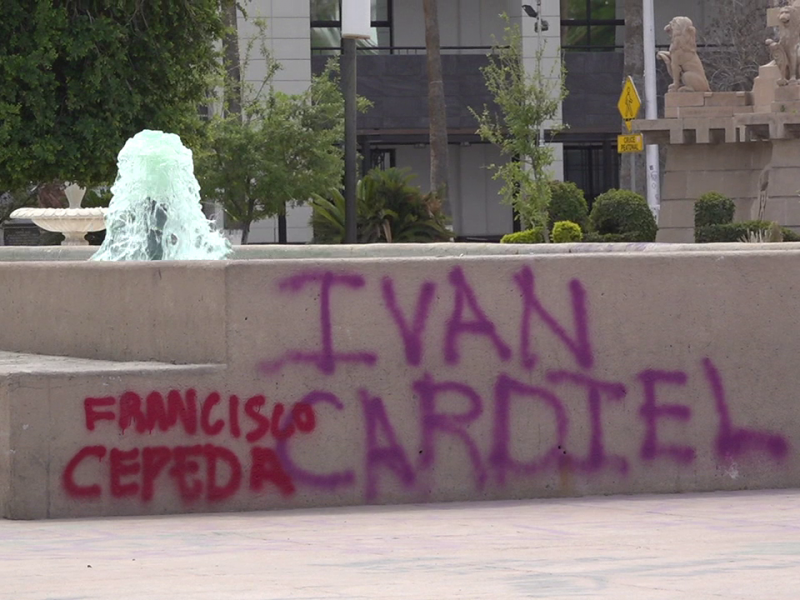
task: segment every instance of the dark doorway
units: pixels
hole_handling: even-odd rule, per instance
[[[595,198],[602,193],[608,190],[619,186],[619,156],[610,140],[602,143],[570,144],[564,144],[564,179],[574,183],[583,191],[590,209]]]

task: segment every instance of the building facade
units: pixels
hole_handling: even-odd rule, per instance
[[[538,45],[545,45],[545,73],[558,57],[564,56],[568,93],[560,114],[566,129],[555,138],[556,157],[551,176],[577,183],[590,202],[601,192],[619,185],[619,159],[615,141],[622,125],[616,107],[622,83],[624,33],[623,0],[542,0],[539,18],[530,17],[520,0],[439,0],[439,19],[449,136],[450,193],[454,233],[462,240],[495,240],[514,229],[513,210],[499,202],[500,182],[493,180],[487,165],[503,160],[494,146],[482,142],[475,132],[477,124],[469,109],[479,110],[491,101],[480,72],[494,43],[503,39],[504,14],[521,27],[525,68],[533,69]],[[429,165],[425,39],[422,0],[372,0],[373,38],[360,45],[358,60],[358,93],[372,100],[373,108],[358,117],[359,149],[367,166],[410,168],[424,192],[429,188]],[[274,79],[274,86],[287,93],[302,92],[331,56],[339,53],[340,0],[252,0],[238,23],[242,49],[259,32],[253,20],[264,17],[267,23],[267,48],[282,67]],[[291,244],[311,240],[308,206],[288,210],[285,233],[281,236],[277,218],[253,224],[251,243],[274,243],[282,237]],[[688,0],[656,1],[657,44],[668,45],[663,26],[676,14],[688,15],[701,29],[706,20],[705,3]],[[266,74],[266,60],[251,56],[244,78],[259,84]],[[541,19],[548,23],[539,30]],[[536,0],[527,1],[536,9]]]

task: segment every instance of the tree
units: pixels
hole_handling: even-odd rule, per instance
[[[711,4],[708,14],[715,14],[714,18],[709,20],[701,40],[706,46],[701,54],[712,91],[750,91],[760,65],[767,64],[771,59],[765,40],[773,35],[767,28],[766,19],[767,8],[773,6],[773,0],[714,0]]]
[[[11,213],[20,208],[32,206],[36,204],[36,188],[31,189],[17,190],[10,192],[0,193],[0,225],[10,218]]]
[[[555,121],[567,92],[564,83],[564,70],[562,62],[557,60],[549,71],[544,70],[546,43],[537,48],[531,72],[526,72],[522,60],[522,36],[518,25],[510,25],[508,17],[504,16],[507,23],[502,44],[494,46],[487,65],[481,69],[487,86],[500,113],[495,113],[486,106],[481,114],[471,111],[479,122],[478,134],[485,140],[497,145],[508,162],[488,166],[494,171],[493,178],[505,182],[500,192],[505,203],[514,207],[525,227],[547,227],[547,211],[551,193],[549,182],[551,178],[548,168],[555,160],[554,148],[540,139],[540,132],[547,125],[553,135],[563,127]]]
[[[447,212],[449,212],[448,197],[449,174],[448,169],[448,141],[446,107],[440,51],[440,39],[437,0],[423,0],[427,63],[428,91],[429,130],[430,148],[430,182],[431,191],[439,195]]]
[[[641,0],[624,0],[625,38],[623,72],[623,80],[620,84],[620,90],[628,76],[632,77],[637,90],[644,92],[643,4]],[[620,166],[620,187],[646,196],[646,162],[644,153],[631,153],[627,156],[621,157]],[[628,133],[627,127],[623,124],[621,129],[622,133]]]
[[[258,92],[244,94],[241,115],[233,113],[213,117],[208,126],[207,145],[196,154],[196,169],[204,196],[209,200],[218,200],[227,214],[242,227],[242,245],[247,242],[252,222],[282,213],[286,204],[302,204],[314,193],[323,193],[333,187],[340,187],[343,170],[344,105],[338,81],[338,65],[331,60],[322,74],[314,77],[308,90],[304,94],[290,95],[273,90],[270,79],[279,66],[266,55],[269,66],[267,78]]]
[[[223,32],[218,0],[175,1],[171,0],[124,1],[116,0],[4,0],[0,7],[0,189],[15,189],[42,182],[73,181],[87,186],[110,181],[114,177],[116,155],[129,137],[146,128],[176,132],[191,143],[199,121],[197,111],[206,96],[209,75],[220,67],[214,45]]]

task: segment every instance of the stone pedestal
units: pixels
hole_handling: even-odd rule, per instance
[[[759,182],[763,176],[768,182],[764,219],[777,221],[783,226],[800,230],[800,84],[777,86],[778,73],[773,64],[762,67],[752,92],[684,92],[668,93],[665,98],[665,118],[651,121],[634,121],[634,129],[644,134],[645,144],[659,144],[667,147],[667,160],[662,187],[658,242],[694,242],[694,203],[702,194],[712,191],[724,194],[735,201],[737,208],[735,219],[739,221],[758,218]]]

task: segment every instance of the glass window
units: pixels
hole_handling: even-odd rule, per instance
[[[341,46],[341,0],[311,0],[311,37],[312,53],[317,54],[337,53]],[[372,0],[371,6],[372,36],[369,40],[358,40],[359,51],[376,53],[385,51],[389,53],[392,43],[392,0]]]
[[[564,145],[564,179],[574,183],[583,191],[590,208],[598,195],[608,190],[619,186],[619,156],[616,151],[615,139],[601,143],[593,143],[570,145]]]
[[[312,0],[311,5],[311,21],[340,21],[340,0]]]
[[[617,18],[617,0],[560,0],[562,35],[562,45],[566,50],[589,51],[599,50],[612,51],[622,47],[624,20]]]

